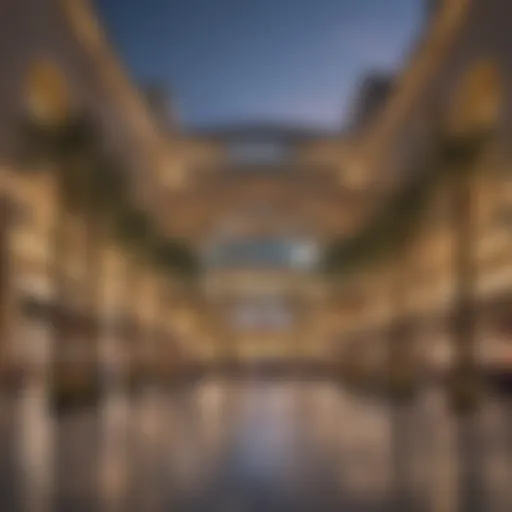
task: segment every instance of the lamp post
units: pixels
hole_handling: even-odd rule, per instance
[[[12,240],[13,229],[23,216],[23,212],[8,195],[0,195],[0,202],[0,383],[9,385],[18,384],[18,380],[21,375],[18,370],[25,370],[18,366],[19,362],[14,355],[16,349],[12,345],[12,331],[13,325],[16,321],[13,315],[13,294],[11,273],[13,269]],[[15,377],[14,382],[11,380]]]
[[[497,87],[499,83],[495,68],[486,63],[472,69],[462,82],[455,95],[453,104],[449,114],[446,132],[445,158],[450,171],[451,209],[451,219],[454,236],[453,240],[455,283],[456,289],[454,315],[452,330],[455,358],[450,388],[450,397],[453,408],[459,413],[471,412],[476,408],[478,398],[477,367],[474,350],[476,320],[474,308],[474,297],[476,273],[474,249],[476,244],[474,187],[473,168],[486,145],[492,136],[498,123],[501,107],[501,94]]]
[[[470,512],[483,510],[481,483],[478,472],[481,466],[478,427],[473,414],[476,410],[482,389],[475,352],[475,333],[477,325],[474,296],[476,275],[475,248],[476,242],[474,188],[473,169],[498,125],[501,108],[501,95],[499,78],[496,69],[486,61],[470,70],[455,93],[446,128],[445,159],[450,168],[451,214],[454,247],[455,299],[452,332],[454,352],[454,362],[449,382],[449,400],[454,411],[460,418],[458,429],[459,455],[459,511]]]
[[[55,298],[51,308],[42,308],[49,313],[48,328],[49,358],[44,357],[43,368],[37,368],[34,378],[24,390],[22,413],[21,429],[22,467],[25,480],[23,489],[26,509],[37,510],[48,510],[53,506],[55,483],[59,480],[58,445],[54,446],[52,440],[57,440],[58,436],[48,411],[48,405],[53,396],[57,355],[63,337],[61,322],[55,321],[55,304],[63,293],[63,279],[62,258],[64,251],[63,215],[64,211],[60,190],[56,190],[57,195],[53,205],[52,233],[48,236],[48,249],[50,256],[46,272],[53,288]],[[42,157],[51,165],[56,181],[55,189],[59,189],[64,164],[58,157],[55,142],[66,129],[69,121],[70,103],[66,81],[60,72],[51,62],[43,60],[36,63],[30,70],[25,82],[24,98],[25,102],[25,112],[28,122],[26,131],[22,133],[24,149],[32,156],[37,152],[36,159]],[[42,433],[37,449],[33,448],[34,428]]]
[[[393,481],[393,503],[397,512],[410,510],[411,506],[410,486],[411,482],[410,476],[412,420],[413,407],[416,394],[419,376],[414,373],[417,369],[411,356],[412,352],[413,334],[407,308],[408,282],[411,262],[408,247],[399,249],[391,266],[391,295],[389,299],[393,309],[391,320],[392,324],[388,334],[388,391],[390,400],[391,454],[391,470]]]
[[[410,267],[409,256],[406,249],[403,253],[396,256],[397,260],[391,270],[391,293],[390,302],[393,306],[392,328],[389,333],[389,389],[392,399],[409,403],[414,400],[418,375],[414,375],[415,369],[412,358],[412,351],[413,335],[407,309],[407,283],[410,276],[406,274]]]
[[[53,363],[51,383],[54,387],[52,397],[58,405],[72,405],[77,400],[96,400],[99,389],[96,373],[97,341],[96,311],[92,311],[95,306],[99,276],[89,270],[99,268],[98,260],[100,253],[97,249],[96,222],[92,222],[92,169],[96,164],[96,149],[93,127],[88,120],[72,108],[67,81],[58,68],[48,61],[40,61],[31,69],[26,82],[25,106],[28,117],[27,150],[34,152],[49,165],[54,180],[53,219],[51,239],[48,244],[52,253],[49,272],[54,290],[54,300],[51,308],[53,335],[52,345]],[[87,218],[87,239],[84,263],[87,269],[86,290],[79,290],[87,295],[89,312],[84,314],[71,307],[74,296],[70,296],[68,271],[66,264],[70,249],[70,223],[69,213],[74,210]],[[78,346],[73,338],[78,334],[86,336],[91,341]],[[76,369],[71,365],[80,357]]]
[[[60,386],[61,382],[57,382],[61,367],[57,362],[61,359],[65,336],[61,306],[66,302],[66,291],[64,262],[66,250],[65,216],[66,212],[64,186],[64,176],[68,163],[60,143],[64,139],[69,126],[71,115],[70,100],[66,80],[60,71],[53,63],[43,60],[34,65],[27,76],[25,96],[25,105],[31,128],[36,134],[37,141],[29,140],[27,144],[40,144],[43,156],[52,167],[55,179],[54,218],[51,235],[48,242],[51,253],[48,272],[52,282],[54,300],[50,309],[52,333],[51,340],[51,368],[50,383],[55,387]]]

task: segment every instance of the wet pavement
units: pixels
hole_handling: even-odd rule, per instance
[[[163,392],[150,390],[130,399],[118,391],[106,396],[99,410],[87,410],[55,418],[46,410],[43,389],[27,389],[18,400],[4,398],[1,409],[2,456],[0,466],[2,510],[39,511],[227,512],[278,511],[286,512],[375,511],[441,511],[474,510],[504,512],[512,510],[512,460],[509,405],[488,399],[471,427],[472,436],[461,445],[457,436],[461,426],[447,413],[440,390],[427,390],[413,407],[394,408],[347,392],[335,382],[284,382],[207,380],[185,389]],[[460,473],[461,461],[466,467],[469,460],[475,467]],[[462,494],[471,500],[458,501]]]

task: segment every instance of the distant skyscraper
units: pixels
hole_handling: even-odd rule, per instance
[[[364,129],[368,123],[372,121],[386,102],[392,90],[393,84],[393,79],[390,75],[379,72],[373,72],[368,74],[361,84],[361,86],[355,102],[350,125],[350,128],[356,131]]]

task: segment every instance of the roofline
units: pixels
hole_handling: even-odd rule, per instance
[[[339,132],[321,129],[305,125],[301,126],[297,125],[280,123],[238,123],[213,126],[193,128],[181,131],[185,137],[212,139],[221,141],[254,139],[271,140],[279,140],[293,142],[297,142],[315,140],[338,140],[344,137],[344,133],[340,130]]]
[[[471,0],[446,0],[443,5],[435,15],[422,39],[423,43],[417,50],[409,64],[398,78],[396,87],[373,124],[360,142],[359,154],[364,156],[364,163],[367,169],[371,169],[381,158],[383,150],[388,146],[395,132],[429,83],[429,78],[433,76],[446,60],[459,32],[463,27]]]

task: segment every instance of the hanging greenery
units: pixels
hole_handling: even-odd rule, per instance
[[[166,273],[184,276],[194,276],[198,271],[200,267],[192,249],[183,242],[170,237],[161,236],[155,230],[147,214],[140,209],[129,206],[119,218],[117,225],[117,234],[121,243],[125,245],[127,250],[133,251],[135,255],[156,266]]]
[[[149,218],[143,210],[128,203],[121,207],[120,213],[116,221],[115,231],[119,241],[129,251],[134,252],[140,256],[145,256],[144,248],[148,243],[153,235],[152,228]]]
[[[129,192],[129,177],[118,161],[106,153],[100,144],[97,129],[91,119],[84,116],[75,116],[67,121],[65,125],[45,126],[28,118],[22,119],[19,129],[19,155],[24,171],[33,171],[36,164],[43,164],[53,171],[59,173],[59,181],[66,201],[72,209],[79,210],[98,221],[105,223],[109,229],[127,249],[144,258],[149,262],[157,264],[169,272],[192,275],[198,271],[198,262],[192,249],[183,242],[167,237],[157,235],[152,220],[146,212],[135,206]],[[158,254],[155,258],[155,250]]]
[[[351,271],[360,265],[367,264],[386,256],[391,256],[406,244],[417,229],[439,177],[439,172],[428,172],[418,172],[419,177],[410,182],[387,201],[376,211],[371,220],[361,231],[348,239],[337,241],[328,249],[324,262],[324,267],[328,272]]]
[[[18,129],[18,156],[21,163],[26,164],[23,169],[32,171],[34,163],[53,164],[57,161],[61,161],[63,157],[67,157],[82,153],[86,150],[90,151],[95,146],[95,131],[91,122],[83,116],[77,116],[67,121],[65,125],[47,126],[37,122],[28,117],[22,117]]]
[[[94,159],[90,168],[90,174],[87,182],[89,199],[89,206],[91,213],[112,223],[120,212],[122,206],[126,204],[128,195],[128,180],[125,172],[116,160],[106,155],[102,155],[98,158]]]
[[[351,237],[336,241],[327,249],[322,266],[326,272],[350,272],[360,267],[382,259],[387,256],[391,257],[403,248],[419,230],[433,198],[440,189],[451,178],[473,170],[472,163],[489,137],[483,133],[463,139],[443,138],[438,146],[437,152],[429,163],[423,162],[421,168],[409,173],[412,178],[375,212],[371,219],[362,230]]]
[[[184,277],[196,275],[199,269],[199,262],[189,247],[184,242],[169,238],[161,238],[154,243],[153,252],[153,257],[156,264],[162,268],[165,273],[173,273],[178,272]]]

